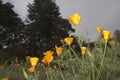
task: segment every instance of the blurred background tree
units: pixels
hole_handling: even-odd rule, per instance
[[[115,36],[113,36],[116,41],[120,42],[120,30],[118,28],[116,31],[115,29],[114,35]]]
[[[45,52],[43,51],[54,49],[55,45],[59,46],[62,45],[60,41],[62,39],[69,36],[70,34],[71,33],[75,31],[70,24],[67,19],[64,19],[60,16],[59,7],[56,5],[55,0],[34,0],[34,2],[33,3],[28,5],[28,15],[26,21],[26,23],[23,22],[17,13],[13,10],[14,7],[15,6],[10,3],[3,3],[2,0],[0,0],[0,50],[3,52],[0,52],[1,53],[5,53],[5,54],[6,55],[11,56],[19,56],[23,55],[23,56],[27,55],[32,56],[41,56],[41,53]],[[26,52],[20,52],[19,51],[24,49],[26,50],[24,51]],[[19,50],[18,52],[15,50],[18,50],[19,48]],[[19,53],[21,54],[19,55],[18,55]],[[1,54],[0,54],[1,55],[5,55]]]
[[[25,51],[23,44],[25,41],[25,36],[26,38],[25,31],[26,30],[24,22],[20,19],[17,13],[15,13],[14,9],[13,11],[14,6],[10,3],[3,3],[2,0],[0,0],[0,60],[1,60],[0,62],[9,61],[15,59],[15,57],[21,57],[19,58],[25,57],[26,53],[26,49]]]
[[[5,46],[9,46],[10,45],[22,43],[25,35],[25,30],[24,32],[25,26],[25,25],[19,17],[17,13],[14,12],[13,8],[14,6],[10,3],[5,3],[3,4],[1,0],[0,1],[0,44],[2,47]]]
[[[60,40],[68,36],[70,32],[74,32],[74,30],[71,25],[68,21],[69,20],[61,18],[59,10],[59,7],[56,5],[55,0],[34,0],[34,2],[33,3],[28,5],[28,13],[29,11],[28,18],[28,23],[27,27],[28,38],[26,42],[27,46],[28,44],[31,51],[32,49],[31,53],[32,55],[38,53],[37,51],[39,51],[39,53],[43,52],[47,50],[49,50],[55,47],[55,45],[59,45],[61,44]]]

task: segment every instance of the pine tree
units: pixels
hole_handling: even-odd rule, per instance
[[[68,20],[61,18],[59,10],[59,7],[56,5],[55,0],[34,0],[34,2],[33,3],[28,5],[29,10],[28,8],[29,16],[28,14],[29,23],[28,28],[30,35],[29,33],[29,37],[28,41],[27,41],[30,47],[31,48],[32,48],[34,53],[37,53],[34,51],[40,50],[40,52],[54,48],[55,45],[60,45],[60,40],[68,36],[70,32],[74,32],[74,29],[72,29],[71,25],[68,21]]]
[[[23,44],[23,40],[25,43],[25,25],[21,19],[20,19],[18,15],[13,9],[14,6],[10,3],[2,3],[2,1],[0,0],[0,51],[1,49],[0,54],[0,63],[3,62],[3,63],[7,61],[7,62],[11,61],[10,62],[14,60],[16,58],[14,57],[19,57],[19,59],[23,59],[23,56],[24,58],[26,54],[27,54],[25,49],[23,45],[21,45],[21,43]]]
[[[0,2],[0,45],[3,46],[5,46],[3,45],[7,46],[18,43],[22,42],[24,37],[24,31],[25,33],[24,28],[25,28],[24,24],[20,18],[19,18],[18,14],[14,12],[13,7],[14,7],[11,3],[7,3],[3,4],[1,0]]]

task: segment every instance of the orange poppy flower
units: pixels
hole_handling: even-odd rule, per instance
[[[109,37],[110,38],[112,39],[112,34],[110,32]]]
[[[0,65],[0,70],[3,69],[3,66]]]
[[[10,80],[6,77],[5,77],[0,80]]]
[[[72,41],[73,43],[73,38],[71,37],[66,37],[64,40],[65,43],[69,45],[71,45]]]
[[[51,55],[55,52],[51,51],[47,51],[43,53],[45,56],[47,55]]]
[[[100,26],[97,26],[96,29],[99,34],[101,33],[101,29]]]
[[[52,62],[53,58],[53,55],[45,55],[41,61],[42,62],[46,64],[50,64],[48,63]]]
[[[55,46],[57,55],[60,56],[58,55],[62,54],[62,52],[63,48],[61,47],[59,47]]]
[[[109,42],[111,45],[115,45],[117,42],[115,40],[111,40]]]
[[[28,68],[28,71],[31,73],[35,72],[34,71],[34,69],[35,68],[32,67]]]
[[[74,13],[73,15],[68,18],[68,21],[72,23],[73,25],[78,26],[80,23],[82,16],[82,15],[77,14],[79,13]]]
[[[87,48],[85,47],[81,47],[82,56],[83,55],[86,53]]]

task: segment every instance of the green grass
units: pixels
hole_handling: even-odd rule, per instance
[[[61,56],[60,54],[59,60],[57,56],[54,56],[54,60],[51,62],[49,66],[48,65],[44,65],[46,70],[44,70],[44,68],[40,66],[41,63],[38,64],[35,69],[36,69],[36,77],[34,73],[30,73],[26,70],[30,67],[31,67],[30,63],[26,62],[24,62],[18,67],[16,66],[14,60],[13,63],[8,65],[7,63],[3,64],[0,65],[4,67],[1,69],[0,70],[0,79],[2,79],[4,77],[8,77],[9,79],[10,80],[120,80],[120,43],[115,44],[110,46],[112,47],[106,46],[105,57],[104,55],[105,45],[104,47],[105,42],[101,43],[101,47],[98,41],[97,43],[97,46],[91,50],[89,47],[87,47],[87,51],[85,55],[80,57],[81,53],[80,51],[74,51],[73,47],[70,46],[70,49],[66,47],[68,46],[64,44],[63,47],[63,52]],[[25,78],[23,72],[23,68],[27,74],[30,78],[28,79]],[[55,65],[57,65],[58,69],[59,70],[57,70],[52,67]],[[69,54],[73,55],[72,56],[70,59],[69,55],[70,56]]]

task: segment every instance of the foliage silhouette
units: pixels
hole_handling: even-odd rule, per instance
[[[116,31],[115,29],[114,35],[114,39],[119,42],[120,42],[120,30],[118,28]]]
[[[72,29],[71,24],[67,21],[69,20],[61,18],[59,10],[59,7],[56,5],[55,0],[34,0],[34,2],[33,3],[28,5],[28,12],[29,12],[28,16],[28,20],[29,24],[27,25],[28,31],[26,31],[30,34],[28,34],[28,38],[29,38],[26,43],[33,51],[31,52],[35,52],[31,54],[36,54],[38,50],[40,54],[42,52],[43,52],[47,50],[51,49],[55,47],[55,45],[61,45],[60,40],[68,36],[70,32],[74,32],[74,29]]]
[[[13,44],[20,43],[23,41],[25,30],[24,32],[25,27],[24,23],[22,21],[19,17],[18,14],[15,13],[13,9],[14,6],[10,3],[5,3],[3,4],[1,0],[0,3],[0,45],[3,46],[8,46]]]

